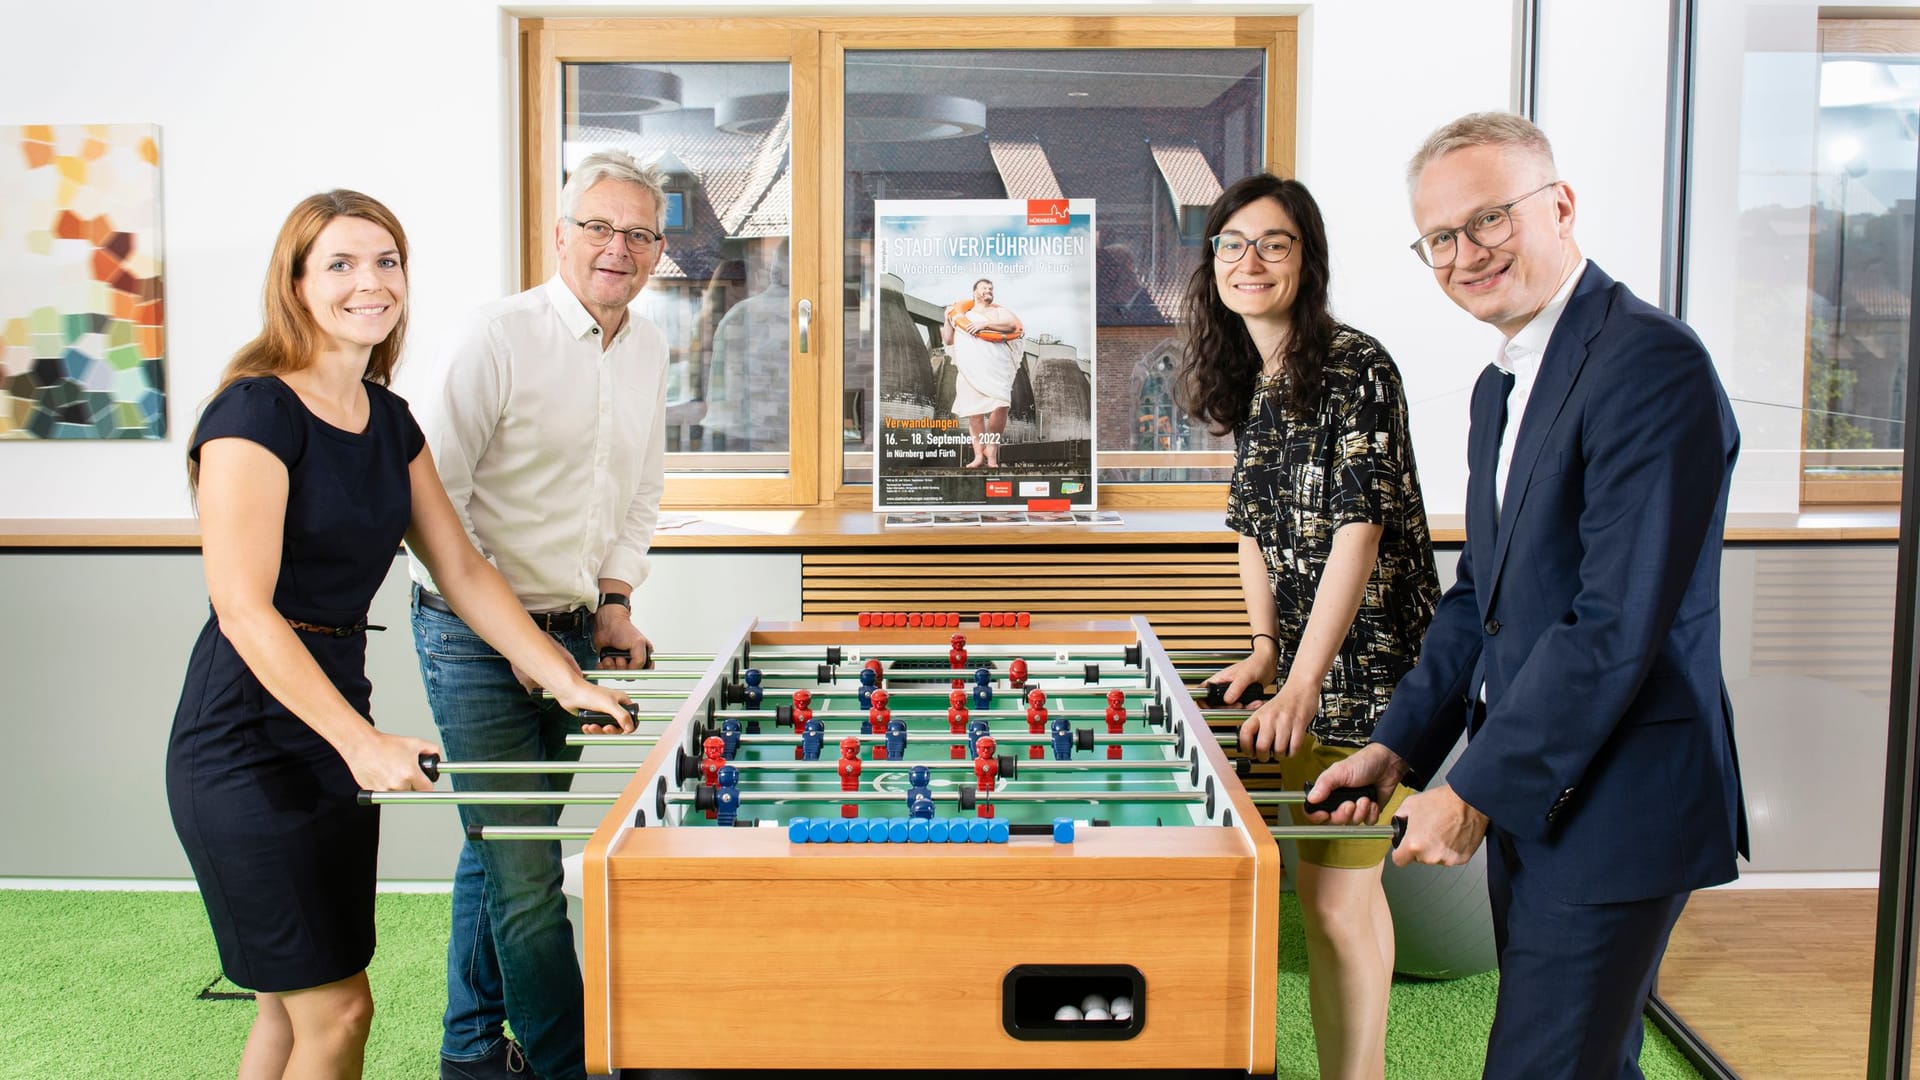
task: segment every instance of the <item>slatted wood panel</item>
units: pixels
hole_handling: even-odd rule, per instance
[[[802,610],[804,619],[852,617],[863,611],[954,611],[968,617],[983,611],[1017,611],[1096,618],[1147,617],[1167,649],[1246,649],[1249,635],[1233,545],[1182,545],[1152,550],[923,550],[904,552],[803,553]]]

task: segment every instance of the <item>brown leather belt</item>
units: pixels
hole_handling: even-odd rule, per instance
[[[583,606],[572,610],[545,612],[528,612],[534,623],[544,631],[551,633],[589,633],[593,627],[593,618],[591,610]],[[418,591],[420,606],[459,617],[441,596],[421,587]]]

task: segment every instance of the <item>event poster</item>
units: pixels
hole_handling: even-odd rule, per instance
[[[1095,225],[1092,199],[879,201],[875,203],[876,303],[874,510],[1063,511],[1095,506]]]

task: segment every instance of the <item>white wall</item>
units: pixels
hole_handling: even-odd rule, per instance
[[[166,443],[7,444],[0,474],[0,517],[169,518],[189,513],[181,463],[185,435],[227,356],[256,329],[259,285],[272,238],[285,212],[303,195],[336,185],[363,189],[390,203],[407,227],[414,254],[411,354],[425,356],[466,306],[510,291],[515,275],[512,19],[490,0],[340,1],[323,6],[213,2],[183,7],[119,0],[36,6],[9,0],[3,22],[9,41],[50,44],[12,50],[0,70],[0,123],[155,122],[161,128],[172,436]],[[1008,14],[1302,14],[1298,170],[1324,204],[1332,240],[1337,313],[1386,342],[1406,375],[1429,510],[1457,514],[1463,503],[1467,392],[1497,339],[1451,306],[1406,247],[1413,235],[1402,177],[1405,160],[1429,130],[1463,112],[1513,106],[1513,0],[1330,0],[1302,5],[1168,3],[1152,7],[1061,4],[975,9]],[[1658,105],[1664,93],[1664,0],[1626,0],[1602,14],[1562,0],[1548,5],[1546,61],[1571,73],[1547,78],[1544,117],[1581,199],[1583,241],[1615,272],[1650,297],[1658,287]],[[692,4],[639,7],[575,2],[567,10],[631,13],[822,12],[820,6]],[[921,1],[863,8],[874,13],[947,14],[950,8]],[[65,41],[85,41],[89,54],[115,58],[79,71]]]

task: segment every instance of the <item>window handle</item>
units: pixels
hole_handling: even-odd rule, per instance
[[[810,325],[813,306],[810,300],[803,298],[798,301],[799,343],[799,353],[804,354],[809,353]]]

